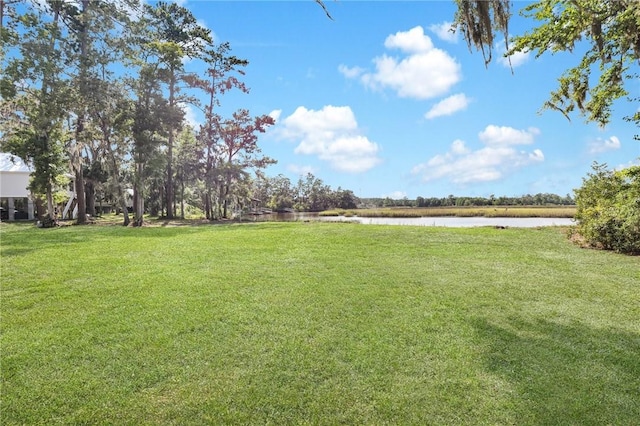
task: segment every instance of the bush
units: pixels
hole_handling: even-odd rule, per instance
[[[582,187],[575,191],[577,209],[575,217],[578,223],[577,231],[589,245],[628,254],[640,254],[640,166],[635,166],[617,171],[608,170],[606,165],[594,163],[593,168],[594,172],[584,178]]]

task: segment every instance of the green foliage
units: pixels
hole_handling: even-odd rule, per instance
[[[510,0],[456,0],[458,8],[454,20],[453,28],[461,32],[470,49],[474,47],[482,52],[486,64],[491,60],[491,51],[494,46],[495,31],[503,33],[508,43],[506,57],[518,52],[534,52],[537,58],[547,52],[574,52],[577,46],[585,46],[586,50],[578,64],[564,72],[558,79],[558,89],[552,92],[549,99],[542,107],[559,111],[568,118],[576,108],[590,122],[595,122],[603,126],[610,122],[613,103],[618,99],[629,95],[624,83],[637,80],[637,67],[640,56],[640,2],[636,0],[539,0],[528,5],[520,12],[523,16],[534,19],[538,24],[532,30],[509,40],[508,25],[510,18]],[[640,115],[636,113],[626,120],[640,123]],[[631,97],[630,102],[637,100]]]
[[[628,94],[625,88],[625,81],[633,82],[632,67],[637,66],[640,55],[640,1],[578,0],[570,2],[562,0],[541,0],[526,7],[522,14],[542,23],[526,34],[514,38],[514,47],[509,53],[520,51],[533,51],[537,57],[548,51],[552,53],[563,51],[572,52],[578,44],[585,41],[588,48],[577,66],[569,69],[558,79],[559,86],[543,107],[560,111],[568,118],[570,113],[576,108],[590,121],[604,126],[611,120],[611,108],[614,101]]]
[[[577,231],[590,245],[629,254],[640,254],[640,166],[633,166],[629,168],[617,171],[608,170],[606,165],[594,163],[593,167],[594,171],[584,178],[582,187],[576,190],[576,199],[577,209],[576,218],[578,222]]]

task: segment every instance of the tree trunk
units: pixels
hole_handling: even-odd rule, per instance
[[[207,220],[212,220],[211,203],[211,193],[209,188],[207,186],[206,192],[204,196],[205,216]]]
[[[96,216],[95,201],[95,186],[93,180],[85,181],[85,187],[86,209],[87,213],[91,216]]]
[[[121,199],[121,208],[123,212],[123,226],[128,226],[130,222],[128,207],[126,203],[126,200],[123,196]]]
[[[181,186],[180,203],[180,205],[181,219],[185,219],[184,204],[184,181],[181,177],[181,183],[180,181]]]
[[[86,224],[86,211],[85,194],[85,190],[84,179],[81,166],[77,165],[75,172],[75,186],[76,198],[78,211],[77,224]]]
[[[166,189],[167,211],[167,219],[174,219],[174,199],[173,176],[172,164],[173,158],[173,149],[174,139],[175,123],[169,119],[168,149],[167,152],[167,180]],[[171,76],[169,88],[169,107],[171,112],[173,113],[175,106],[175,71],[172,66],[171,72]]]
[[[47,205],[47,213],[51,219],[57,219],[57,215],[55,209],[54,210],[53,196],[52,185],[50,181],[49,181],[47,185],[46,191]]]
[[[75,188],[78,211],[77,224],[84,224],[87,222],[86,217],[87,211],[86,206],[85,189],[85,185],[82,167],[82,153],[81,153],[85,119],[86,112],[84,108],[85,103],[81,101],[77,118],[75,140],[75,152],[72,156],[75,177]],[[87,82],[87,65],[86,61],[87,49],[87,16],[89,4],[89,0],[82,0],[82,6],[80,39],[80,43],[79,86],[81,98],[88,97]]]
[[[115,179],[117,183],[117,193],[118,197],[124,217],[123,226],[128,226],[130,222],[126,200],[126,197],[124,193],[122,182],[121,182],[119,170],[111,144],[106,124],[102,123],[103,124],[102,128],[105,140],[105,144],[109,153],[111,161],[112,171],[112,175]]]
[[[224,187],[224,193],[223,212],[223,216],[224,218],[228,218],[228,197],[230,189],[230,187],[227,183]]]
[[[142,226],[144,221],[143,219],[144,211],[144,199],[142,189],[143,163],[136,163],[136,175],[134,190],[134,226]]]

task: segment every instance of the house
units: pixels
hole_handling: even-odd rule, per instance
[[[35,216],[34,211],[34,201],[28,188],[29,184],[29,180],[32,169],[22,161],[19,157],[6,153],[0,153],[0,218],[3,220],[9,220],[26,219],[33,220]]]

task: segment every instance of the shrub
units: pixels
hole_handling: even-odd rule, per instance
[[[605,164],[594,163],[593,167],[594,171],[584,178],[582,187],[576,190],[576,209],[577,231],[589,245],[628,254],[640,254],[640,165],[616,171],[609,170]]]

